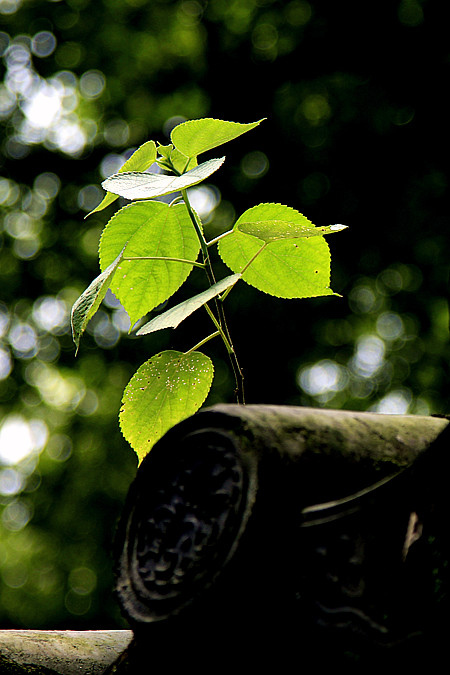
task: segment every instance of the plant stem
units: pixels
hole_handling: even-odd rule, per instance
[[[187,190],[182,190],[181,193],[191,220],[199,240],[202,252],[203,260],[210,285],[212,285],[216,282],[208,251],[207,244],[202,232],[201,225],[198,221],[197,217],[190,204],[187,193]]]
[[[228,329],[226,327],[226,332],[224,331],[222,326],[216,318],[206,302],[205,308],[211,319],[218,329],[227,350],[236,384],[235,392],[238,403],[245,404],[244,383],[244,377],[237,358],[230,336]],[[219,307],[223,311],[223,307],[222,302],[218,303]]]
[[[214,323],[219,326],[220,334],[224,342],[228,352],[236,384],[235,392],[238,403],[245,403],[244,388],[244,379],[231,338],[227,325],[223,303],[215,301],[218,317],[218,323],[216,324],[217,318]],[[202,251],[203,261],[210,286],[216,283],[215,277],[210,258],[206,241],[203,234],[202,229],[197,217],[190,204],[186,190],[182,190],[181,193],[191,220],[198,237]]]
[[[219,333],[221,336],[226,348],[228,353],[231,355],[233,351],[233,348],[219,323],[214,314],[210,308],[207,303],[204,304],[205,308],[207,312],[214,324],[217,328]]]
[[[245,265],[240,274],[243,275],[248,268],[251,264],[259,255],[265,248],[267,246],[268,242],[267,242],[263,244],[263,245],[254,255],[249,262]],[[233,286],[229,287],[219,298],[220,301],[223,302],[234,287],[237,284],[233,284]]]
[[[229,230],[219,235],[210,241],[206,243],[208,248],[215,244],[220,240],[226,236],[230,235],[233,231],[234,230]]]
[[[220,335],[220,331],[216,331],[205,338],[198,343],[193,347],[184,353],[184,354],[188,354],[196,350],[206,343],[210,340]]]

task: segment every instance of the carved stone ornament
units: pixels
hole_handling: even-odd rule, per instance
[[[136,663],[152,647],[153,658],[170,648],[174,664],[195,656],[206,664],[219,652],[232,668],[237,649],[250,664],[281,664],[300,652],[322,663],[377,661],[417,662],[425,647],[437,649],[448,609],[448,504],[449,432],[447,418],[364,413],[290,407],[219,405],[202,412],[171,429],[144,459],[129,493],[117,539],[117,597],[135,635],[134,647],[113,672],[134,672],[125,666],[134,658]]]

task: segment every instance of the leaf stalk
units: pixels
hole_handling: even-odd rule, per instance
[[[184,352],[185,355],[189,354],[194,351],[195,351],[209,341],[214,338],[220,335],[220,331],[216,331],[205,338],[199,342],[190,349],[188,351]]]

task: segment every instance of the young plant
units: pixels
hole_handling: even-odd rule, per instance
[[[224,307],[225,298],[241,280],[261,291],[282,298],[298,298],[335,295],[330,288],[330,252],[324,236],[345,229],[343,225],[316,227],[304,216],[293,208],[275,203],[263,203],[246,210],[230,230],[208,242],[203,224],[189,202],[189,188],[207,179],[222,166],[225,156],[198,164],[199,155],[230,141],[258,126],[262,120],[247,124],[211,119],[185,121],[174,128],[168,145],[157,145],[151,140],[140,146],[117,173],[101,183],[108,193],[92,213],[103,209],[121,196],[132,202],[116,212],[103,230],[99,246],[100,274],[77,300],[72,309],[72,332],[77,351],[84,330],[110,288],[120,301],[130,317],[131,326],[173,295],[187,279],[194,266],[205,272],[205,290],[155,317],[136,331],[140,337],[165,328],[174,328],[199,308],[204,307],[212,322],[212,332],[186,352],[169,350],[156,354],[139,367],[125,389],[119,418],[122,432],[141,461],[155,443],[169,428],[198,410],[206,398],[212,384],[214,368],[211,359],[198,349],[216,336],[221,339],[227,352],[235,380],[237,402],[244,403],[243,376],[227,325]],[[212,245],[218,245],[219,255],[233,273],[217,281],[209,253]],[[173,193],[178,194],[170,204],[158,199]],[[164,174],[147,171],[155,163],[164,170]]]

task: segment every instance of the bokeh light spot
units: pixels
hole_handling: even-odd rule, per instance
[[[248,178],[255,179],[261,177],[267,173],[269,166],[269,161],[265,153],[258,151],[253,151],[245,155],[241,163],[241,168],[243,172]]]
[[[83,566],[72,569],[69,575],[69,584],[74,592],[79,595],[88,595],[95,589],[97,582],[97,577],[94,571],[88,567]]]
[[[14,14],[18,10],[22,3],[22,0],[0,0],[0,14],[9,15]]]
[[[380,369],[384,362],[385,348],[384,342],[377,335],[364,335],[359,338],[356,343],[355,353],[350,362],[351,368],[359,375],[363,377],[371,377]]]
[[[397,313],[391,312],[383,312],[378,318],[376,324],[377,331],[380,337],[386,340],[394,340],[402,336],[404,332],[404,327],[402,319]]]
[[[127,143],[130,133],[129,127],[126,121],[121,119],[114,119],[106,124],[104,130],[104,138],[109,145],[118,147],[123,146]]]
[[[32,50],[33,54],[41,58],[50,56],[56,48],[56,39],[52,32],[46,31],[37,32],[34,36],[32,40]]]
[[[35,322],[39,327],[48,332],[55,334],[61,334],[68,329],[69,313],[67,305],[63,300],[50,296],[43,296],[34,302],[32,315]]]
[[[389,392],[376,404],[369,409],[371,409],[379,413],[390,414],[407,414],[412,400],[412,396],[410,391],[406,389],[400,389]]]
[[[61,183],[59,177],[55,174],[51,172],[44,172],[37,176],[34,182],[34,188],[40,195],[49,200],[55,198],[59,191]]]
[[[328,359],[324,359],[313,365],[301,369],[298,375],[298,382],[301,388],[308,394],[312,396],[327,395],[329,394],[334,395],[334,393],[344,389],[348,381],[348,376],[345,368],[333,361]]]
[[[13,323],[8,334],[8,339],[14,353],[17,358],[25,359],[29,359],[35,356],[38,350],[38,342],[36,332],[30,324],[16,320]]]
[[[9,352],[4,348],[0,346],[0,381],[6,379],[10,374],[13,368],[13,364],[11,356]]]
[[[90,99],[98,98],[102,94],[105,87],[105,77],[99,70],[91,70],[84,73],[83,74],[80,79],[80,90],[83,97]]]
[[[0,471],[0,494],[6,496],[16,495],[22,490],[24,483],[23,477],[21,473],[16,470],[12,468],[6,468]]]
[[[44,448],[48,438],[48,429],[45,423],[41,420],[26,420],[23,416],[14,414],[6,417],[3,421],[0,427],[0,462],[6,465],[12,465],[16,464],[35,452],[39,452]]]
[[[2,523],[5,529],[15,532],[22,530],[29,522],[32,516],[32,512],[30,506],[20,501],[14,501],[5,506],[1,516]]]
[[[200,217],[207,222],[214,210],[220,202],[221,196],[219,190],[212,186],[203,185],[200,187],[195,187],[188,190],[189,199],[193,207]]]
[[[88,213],[94,209],[102,200],[104,195],[104,191],[100,187],[96,185],[87,185],[80,190],[78,194],[78,204],[81,209]]]
[[[121,155],[113,153],[108,153],[102,160],[100,166],[100,171],[102,178],[106,178],[118,172],[124,163],[126,159]]]
[[[330,105],[326,97],[320,94],[309,94],[304,99],[300,105],[300,110],[303,116],[311,125],[316,126],[324,123],[331,117],[331,110]]]

